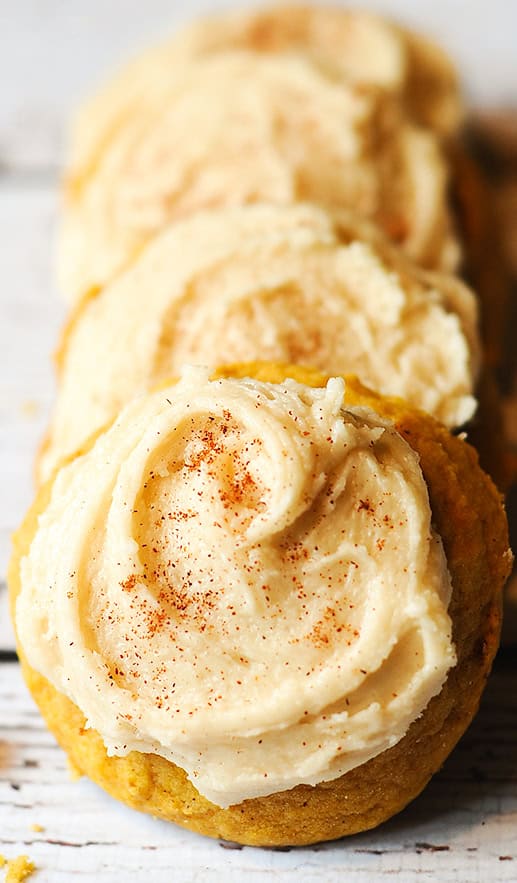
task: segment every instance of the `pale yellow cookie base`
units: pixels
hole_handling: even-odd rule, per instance
[[[351,404],[363,404],[394,420],[400,432],[420,456],[422,468],[429,487],[434,524],[443,539],[453,586],[450,610],[458,659],[441,692],[396,746],[334,781],[249,800],[224,810],[200,796],[183,771],[161,757],[133,752],[126,757],[108,757],[98,732],[84,729],[84,718],[79,709],[28,666],[19,647],[25,679],[52,732],[70,757],[73,765],[118,799],[135,808],[169,820],[202,834],[250,845],[301,845],[335,838],[372,828],[396,813],[417,796],[448,755],[474,715],[497,647],[500,625],[501,590],[509,569],[506,522],[500,498],[490,479],[479,468],[475,451],[424,414],[410,409],[400,400],[382,398],[362,387],[354,378],[347,381],[347,401]],[[19,561],[28,549],[50,492],[51,483],[43,487],[15,539],[15,550],[10,569],[10,588],[13,607],[19,588]],[[221,369],[220,375],[250,376],[278,383],[287,375],[317,387],[325,382],[324,376],[309,369],[257,363]]]

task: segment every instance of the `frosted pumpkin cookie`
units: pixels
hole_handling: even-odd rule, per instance
[[[448,754],[474,714],[497,645],[501,588],[510,564],[505,517],[498,494],[468,445],[425,415],[396,400],[384,400],[352,381],[268,365],[235,369],[264,379],[209,378],[205,369],[187,370],[178,383],[132,401],[115,423],[42,489],[17,538],[9,581],[20,654],[27,681],[49,725],[79,770],[132,806],[212,836],[258,845],[311,843],[374,827],[418,794]],[[290,372],[304,383],[284,378]]]
[[[87,173],[115,129],[142,106],[157,83],[168,83],[176,76],[178,69],[194,60],[229,50],[242,50],[264,55],[291,53],[308,57],[331,71],[344,82],[377,87],[401,101],[415,121],[442,134],[456,133],[463,117],[463,110],[457,75],[453,64],[436,44],[369,12],[328,7],[279,4],[273,7],[225,13],[193,22],[164,44],[150,48],[128,63],[79,109],[71,135],[71,169],[80,175]]]
[[[87,169],[75,168],[73,156],[67,178],[58,255],[59,273],[63,290],[75,298],[113,278],[149,240],[167,224],[203,208],[261,202],[286,204],[311,200],[328,207],[352,209],[375,222],[416,261],[432,268],[451,268],[457,264],[459,250],[453,234],[447,195],[447,166],[438,138],[408,122],[398,101],[377,90],[342,81],[326,67],[304,56],[266,55],[243,51],[214,54],[179,68],[174,77],[156,77],[139,103],[117,118]]]
[[[373,228],[347,214],[331,215],[316,206],[300,205],[286,207],[259,205],[201,213],[164,230],[132,265],[110,285],[83,301],[72,315],[60,346],[58,400],[39,464],[41,476],[47,476],[61,458],[76,450],[88,435],[116,416],[120,408],[135,394],[176,373],[184,363],[214,365],[254,358],[306,363],[331,373],[355,372],[365,382],[384,393],[401,395],[453,428],[469,420],[475,409],[474,390],[479,360],[474,296],[457,278],[427,273],[410,263]]]

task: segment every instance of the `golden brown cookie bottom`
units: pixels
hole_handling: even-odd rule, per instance
[[[508,325],[511,318],[511,283],[508,264],[503,254],[501,224],[496,211],[493,188],[488,176],[472,150],[467,136],[457,137],[449,146],[448,156],[451,168],[451,194],[456,220],[464,250],[463,276],[480,297],[480,329],[484,347],[484,367],[476,392],[479,402],[478,411],[471,425],[467,428],[469,440],[479,452],[481,465],[487,470],[502,491],[507,491],[517,476],[517,459],[512,453],[505,431],[502,412],[500,380],[507,367]]]
[[[443,539],[453,586],[450,611],[458,660],[443,688],[398,744],[336,780],[315,786],[301,785],[288,791],[246,801],[223,810],[200,795],[182,770],[159,756],[134,752],[125,757],[108,757],[99,734],[85,728],[85,720],[79,709],[26,663],[21,646],[19,650],[25,679],[48,725],[76,767],[113,796],[138,809],[169,820],[200,833],[250,845],[302,845],[332,839],[372,828],[389,818],[417,796],[448,755],[474,715],[497,647],[500,627],[501,589],[508,572],[506,520],[499,495],[489,478],[479,468],[475,451],[424,414],[411,409],[400,400],[379,397],[351,378],[347,381],[346,403],[366,405],[392,420],[419,457],[429,489],[434,525]],[[254,363],[220,370],[220,376],[249,376],[277,383],[289,375],[312,386],[322,386],[326,378],[317,372],[290,366]],[[13,607],[19,590],[19,561],[28,549],[50,490],[50,483],[42,489],[16,537],[10,572],[10,588]]]

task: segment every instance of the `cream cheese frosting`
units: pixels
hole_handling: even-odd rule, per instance
[[[341,81],[333,72],[304,56],[274,56],[238,51],[209,56],[179,69],[175,77],[155,80],[140,104],[117,120],[87,172],[69,172],[58,256],[62,288],[78,297],[92,287],[107,283],[164,225],[203,208],[259,202],[286,203],[313,201],[329,207],[349,208],[374,221],[416,261],[432,268],[454,269],[460,252],[453,234],[447,194],[447,165],[438,138],[408,122],[400,105],[385,92]]]
[[[125,118],[134,114],[159,82],[170,82],[181,68],[195,60],[230,50],[244,50],[267,56],[289,52],[303,55],[332,70],[343,82],[378,87],[400,100],[417,122],[447,135],[457,130],[464,114],[456,72],[449,58],[437,45],[418,35],[398,27],[388,20],[366,11],[298,4],[278,5],[272,7],[235,11],[208,17],[191,23],[171,39],[140,54],[106,82],[98,92],[85,101],[76,117],[70,144],[70,171],[79,176],[88,173],[114,128]]]
[[[135,750],[156,753],[182,767],[201,794],[222,807],[258,796],[333,779],[396,744],[441,688],[455,659],[448,608],[452,588],[442,543],[432,528],[427,488],[416,455],[389,422],[365,408],[344,408],[344,380],[334,377],[324,389],[312,389],[289,380],[279,384],[230,379],[209,381],[206,369],[188,369],[177,385],[134,400],[87,453],[62,468],[57,475],[28,554],[21,562],[21,588],[16,607],[16,628],[29,663],[83,710],[88,726],[97,729],[111,755]]]
[[[125,274],[80,307],[64,339],[58,397],[46,446],[40,461],[40,476],[45,478],[62,458],[76,450],[91,433],[113,418],[132,395],[176,374],[185,362],[212,365],[257,359],[309,364],[330,374],[355,373],[368,385],[386,394],[400,395],[452,427],[465,423],[475,411],[474,387],[480,360],[475,296],[455,277],[428,274],[409,263],[368,225],[345,213],[334,216],[310,205],[284,206],[257,205],[203,213],[170,227],[155,239]]]

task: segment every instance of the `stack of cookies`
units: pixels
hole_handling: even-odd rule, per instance
[[[470,722],[497,647],[502,587],[510,566],[506,520],[498,492],[464,437],[472,432],[494,477],[505,480],[501,449],[494,441],[490,369],[497,354],[497,322],[488,323],[483,358],[478,297],[460,276],[475,271],[488,220],[459,139],[463,112],[454,69],[440,50],[425,39],[370,14],[318,7],[278,7],[203,20],[130,64],[80,111],[75,124],[66,179],[58,259],[61,287],[73,307],[58,349],[59,386],[55,409],[36,464],[40,490],[15,542],[10,581],[15,622],[26,679],[51,728],[78,768],[128,804],[213,836],[259,845],[307,843],[353,833],[381,823],[420,792]],[[451,196],[451,175],[459,182],[455,208]]]

